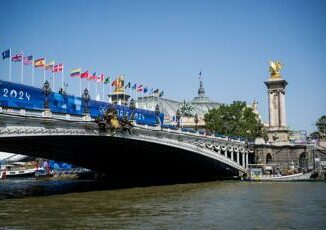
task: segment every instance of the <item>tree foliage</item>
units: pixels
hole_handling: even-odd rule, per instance
[[[196,107],[191,104],[187,102],[185,101],[187,100],[184,100],[180,107],[180,111],[182,116],[193,116],[193,113],[195,109],[195,108]]]
[[[223,104],[219,108],[215,108],[209,111],[205,116],[206,128],[215,132],[229,136],[239,136],[243,137],[254,138],[260,136],[264,136],[263,126],[257,117],[257,115],[253,112],[252,108],[247,107],[245,102],[238,101],[234,101],[231,105],[227,105]]]
[[[326,133],[326,116],[324,115],[322,116],[318,119],[316,123],[316,128],[317,126],[318,131],[324,134]]]

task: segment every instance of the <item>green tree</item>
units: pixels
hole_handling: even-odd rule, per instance
[[[323,133],[325,136],[326,132],[326,116],[324,115],[322,116],[317,120],[316,125],[317,128],[319,132]]]
[[[196,107],[192,105],[184,100],[180,107],[180,111],[182,116],[193,116],[193,112],[195,108]]]
[[[250,107],[247,107],[245,102],[238,101],[234,101],[231,105],[226,105],[224,104],[217,108],[210,110],[204,117],[207,129],[229,136],[239,136],[243,137],[254,138],[259,136],[264,137],[265,133],[263,129],[263,126],[257,117],[257,116]]]

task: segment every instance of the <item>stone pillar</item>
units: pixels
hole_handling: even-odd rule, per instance
[[[274,117],[273,102],[273,91],[271,90],[268,91],[268,97],[269,95],[268,99],[269,107],[269,125],[270,127],[274,126]]]
[[[226,150],[224,152],[225,157],[227,157],[227,147]]]
[[[284,128],[286,127],[286,118],[285,103],[285,92],[284,90],[280,90],[280,107],[281,115],[280,120],[281,118],[280,126]]]
[[[237,154],[237,164],[240,164],[239,153],[238,151]]]
[[[246,157],[245,156],[246,160],[245,163],[246,161],[246,168],[248,168],[248,157],[249,153],[247,152],[245,153]]]
[[[246,167],[245,162],[245,153],[242,153],[242,166],[245,167]]]
[[[231,160],[234,161],[234,155],[233,157],[234,152],[233,151],[229,152],[231,153]]]

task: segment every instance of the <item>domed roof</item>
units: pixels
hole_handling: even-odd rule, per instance
[[[205,96],[205,89],[204,89],[202,80],[200,80],[200,86],[198,90],[198,96],[194,98],[194,99],[190,102],[195,104],[202,103],[213,103],[215,102],[209,99],[209,98]]]

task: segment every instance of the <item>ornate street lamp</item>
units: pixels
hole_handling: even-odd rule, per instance
[[[179,109],[177,109],[176,114],[177,128],[181,127],[180,126],[180,123],[181,113]]]
[[[85,115],[86,113],[87,115],[89,111],[88,108],[88,102],[90,101],[90,97],[89,92],[87,88],[85,88],[83,94],[82,93],[82,98],[84,102]]]
[[[129,107],[130,108],[132,112],[131,113],[130,119],[133,120],[134,118],[134,111],[136,108],[135,102],[133,98],[130,100]]]
[[[194,119],[195,125],[195,130],[198,130],[198,124],[199,120],[198,115],[196,112]]]
[[[48,109],[49,108],[48,103],[48,95],[52,93],[49,82],[46,80],[43,85],[42,89],[45,96],[44,107],[46,109]]]
[[[160,122],[159,116],[160,112],[160,109],[158,104],[156,104],[155,109],[156,120],[156,124],[159,124]]]

